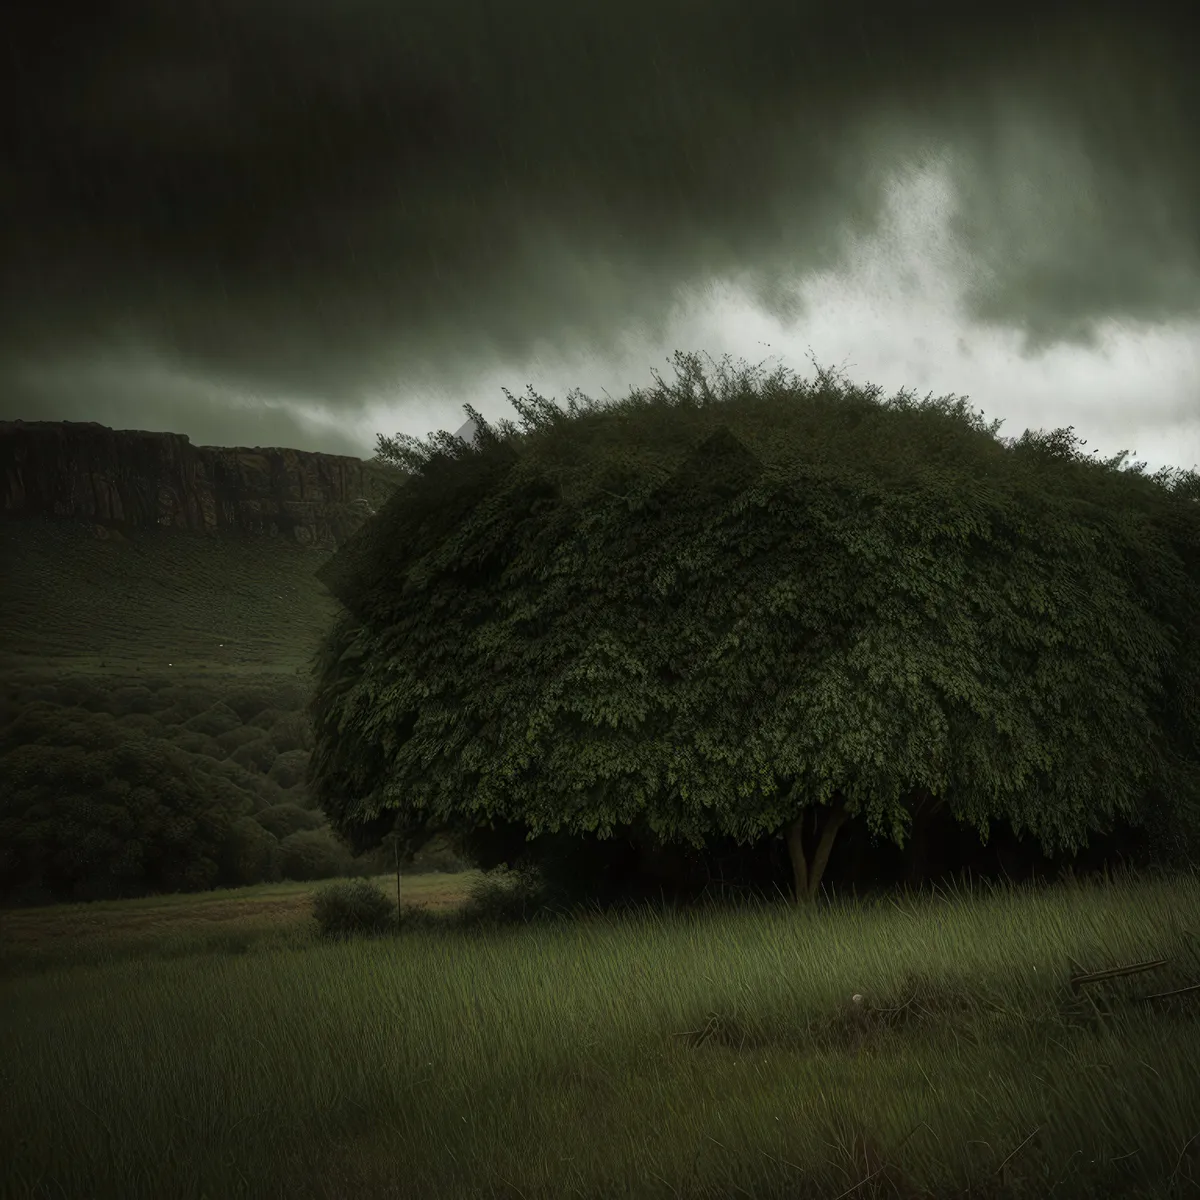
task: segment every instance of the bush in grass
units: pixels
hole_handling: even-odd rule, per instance
[[[379,933],[396,924],[396,906],[392,899],[367,879],[338,881],[319,890],[313,900],[313,915],[323,936],[332,937]]]
[[[981,831],[1006,825],[1023,840],[1022,866],[1085,849],[1091,836],[1146,824],[1156,807],[1178,855],[1200,837],[1200,705],[1200,556],[1196,554],[1200,473],[1166,469],[1149,478],[1122,453],[1097,461],[1068,427],[1002,440],[961,397],[917,402],[909,390],[881,403],[880,388],[849,386],[818,366],[818,387],[722,363],[714,390],[695,355],[675,355],[680,386],[638,391],[610,410],[513,399],[527,427],[480,428],[479,453],[448,458],[444,433],[423,444],[380,439],[380,457],[414,474],[361,538],[316,571],[348,615],[330,626],[315,662],[309,790],[358,851],[431,812],[446,826],[464,826],[498,810],[530,840],[548,832],[615,841],[627,822],[681,844],[785,833],[796,901],[818,901],[833,837],[849,821],[834,857],[867,824],[882,868],[885,843],[932,830],[931,816]],[[583,645],[597,656],[573,676],[569,699],[547,706]],[[479,646],[504,644],[503,670],[478,671]],[[426,619],[437,589],[454,598],[454,621]],[[693,751],[677,755],[670,744],[682,712]],[[522,632],[495,616],[522,595]],[[963,867],[974,849],[965,841],[944,866]],[[854,872],[844,859],[828,883],[850,883]],[[434,563],[416,588],[408,567]],[[697,577],[704,576],[704,605],[693,603]],[[543,586],[555,554],[554,587]]]
[[[515,869],[502,865],[486,872],[469,887],[467,900],[454,917],[460,925],[503,925],[529,922],[550,912],[558,899],[547,886],[537,865],[523,863]]]
[[[293,880],[304,881],[330,878],[345,874],[350,865],[351,858],[347,850],[328,828],[298,831],[281,840],[282,868],[285,877]]]

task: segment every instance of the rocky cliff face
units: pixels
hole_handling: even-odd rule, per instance
[[[356,530],[405,477],[399,470],[351,457],[276,448],[232,448],[193,446],[186,435],[110,429],[97,423],[0,421],[0,514],[7,518],[55,518],[91,522],[100,536],[113,529],[156,527],[216,535],[276,538],[300,546],[333,550]]]

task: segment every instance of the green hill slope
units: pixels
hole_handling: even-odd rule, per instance
[[[267,541],[221,540],[171,531],[135,530],[103,538],[89,524],[33,520],[0,522],[0,668],[112,673],[123,677],[141,671],[217,674],[305,674],[320,637],[339,608],[314,573],[331,554]]]

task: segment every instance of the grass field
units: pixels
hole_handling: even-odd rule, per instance
[[[311,940],[312,934],[312,897],[324,882],[286,882],[187,894],[173,894],[127,901],[103,901],[0,910],[0,978],[69,964],[100,963],[216,949],[224,952],[271,942]],[[437,914],[466,902],[470,885],[482,876],[478,870],[456,874],[401,874],[401,901]],[[382,876],[374,882],[394,898],[395,874]]]
[[[337,604],[313,574],[331,555],[322,551],[157,530],[131,530],[117,538],[98,538],[90,525],[67,522],[9,520],[0,523],[0,666],[19,669],[33,667],[123,675],[171,670],[181,673],[307,672],[313,650],[337,611]]]
[[[1200,927],[1200,880],[1192,876],[1061,885],[1049,891],[935,895],[798,911],[786,905],[476,927],[420,924],[387,937],[323,943],[303,916],[310,885],[3,913],[0,1056],[7,1104],[0,1111],[2,1197],[523,1197],[980,1197],[1195,1197],[1200,1186],[1200,996]],[[402,898],[452,910],[467,878],[402,879]],[[1150,961],[1151,969],[1073,984],[1072,977]]]

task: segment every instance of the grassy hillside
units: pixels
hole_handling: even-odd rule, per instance
[[[267,541],[224,541],[170,531],[140,530],[101,539],[92,525],[50,521],[7,521],[0,524],[0,669],[39,668],[127,675],[142,671],[305,674],[318,639],[337,611],[337,604],[313,574],[331,554]]]

